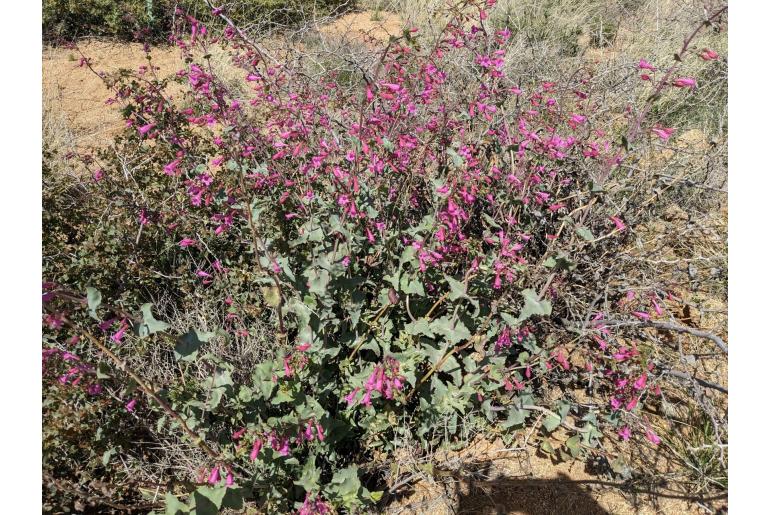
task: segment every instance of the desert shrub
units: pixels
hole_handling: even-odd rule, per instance
[[[172,29],[177,8],[194,15],[207,22],[214,18],[204,0],[123,0],[118,2],[111,0],[43,0],[43,38],[49,42],[70,41],[89,36],[112,37],[123,40],[164,41]],[[229,15],[241,26],[250,26],[256,23],[263,28],[279,25],[295,23],[309,15],[321,16],[353,5],[349,0],[236,0],[217,3]]]
[[[601,100],[592,98],[590,70],[568,83],[541,82],[524,89],[505,72],[510,30],[489,28],[485,3],[469,1],[454,10],[436,45],[423,45],[414,30],[394,39],[369,67],[360,67],[340,83],[335,72],[311,74],[295,63],[276,60],[253,42],[240,40],[231,26],[215,36],[194,16],[182,17],[188,31],[174,35],[188,65],[172,79],[157,79],[151,66],[106,77],[128,125],[113,149],[83,160],[88,180],[53,178],[44,193],[44,382],[55,414],[92,402],[113,413],[99,423],[101,441],[86,458],[125,453],[125,417],[135,417],[165,458],[141,455],[178,482],[163,484],[167,514],[210,511],[256,501],[267,513],[355,511],[380,500],[387,471],[376,458],[390,455],[406,440],[426,449],[459,441],[470,426],[510,437],[537,421],[544,436],[561,428],[570,436],[560,448],[544,442],[543,451],[566,459],[601,450],[602,438],[609,432],[658,445],[661,440],[642,407],[658,405],[666,370],[650,340],[625,337],[618,326],[643,324],[661,315],[665,289],[610,288],[609,280],[623,263],[613,257],[645,212],[622,167],[633,145],[648,133],[665,143],[672,134],[648,118],[649,103],[628,114],[628,126],[621,130],[604,122]],[[215,41],[231,48],[247,87],[233,91],[208,62]],[[654,87],[689,92],[690,79],[673,75],[676,64]],[[569,392],[597,393],[602,403],[582,403]],[[171,81],[185,86],[184,99],[169,97]],[[240,359],[258,333],[262,349]],[[63,459],[77,462],[82,451],[65,449]]]

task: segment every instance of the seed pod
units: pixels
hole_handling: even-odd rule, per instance
[[[398,304],[399,300],[400,300],[398,295],[394,288],[390,288],[388,292],[388,298],[391,304],[394,305]]]

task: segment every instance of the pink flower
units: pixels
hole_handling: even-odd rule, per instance
[[[688,88],[693,89],[698,86],[695,78],[683,77],[675,80],[672,83],[673,86],[679,88]]]
[[[349,407],[353,405],[355,402],[355,398],[360,390],[360,389],[361,388],[357,387],[352,391],[348,394],[348,395],[344,397],[344,399]]]
[[[210,484],[214,485],[218,483],[220,479],[219,469],[218,467],[214,467],[211,471],[208,481]]]
[[[618,436],[624,441],[626,441],[630,439],[631,433],[629,426],[624,426],[623,428],[618,431]]]
[[[670,136],[674,133],[676,129],[672,128],[655,127],[651,129],[651,132],[658,136],[661,140],[666,141],[670,138]]]
[[[142,135],[145,135],[157,125],[154,123],[149,123],[147,124],[142,126],[138,128],[138,132]]]
[[[293,371],[290,365],[289,356],[285,356],[283,362],[284,360],[284,371],[285,377],[290,377],[293,375]]]
[[[311,346],[311,344],[309,343],[305,343],[303,344],[297,345],[296,348],[298,351],[303,352],[307,351]]]
[[[652,304],[655,312],[658,316],[662,316],[663,314],[663,310],[656,300],[652,297],[651,302]]]
[[[708,61],[715,60],[719,58],[719,55],[714,51],[710,49],[706,48],[705,47],[699,55],[703,60]]]
[[[576,128],[577,126],[582,124],[586,121],[586,117],[582,115],[576,114],[572,114],[568,122],[568,123],[572,129]]]
[[[646,81],[652,81],[652,78],[647,74],[641,74],[640,76],[641,80]]]
[[[135,409],[136,403],[137,403],[136,399],[131,399],[126,405],[125,407],[128,412],[133,413]]]
[[[233,476],[231,472],[228,472],[226,478],[226,486],[231,486],[234,484],[234,480]]]
[[[196,244],[196,241],[192,239],[188,238],[185,238],[178,242],[179,247],[185,248]]]
[[[656,435],[653,431],[648,429],[646,432],[646,436],[649,441],[655,445],[661,444],[661,440],[658,435]]]
[[[647,61],[644,59],[640,59],[638,66],[639,69],[643,69],[652,71],[656,71],[657,69]]]
[[[646,321],[650,319],[650,315],[648,313],[641,311],[635,311],[631,314],[641,320]]]
[[[626,225],[624,223],[619,217],[615,216],[611,216],[610,219],[614,224],[615,226],[617,231],[622,231],[626,229]]]
[[[633,397],[626,405],[626,410],[630,411],[634,409],[637,406],[639,399],[638,397]]]
[[[181,160],[180,159],[176,159],[171,162],[165,165],[164,168],[164,173],[167,175],[171,176],[175,176],[176,175],[176,171],[181,162]]]
[[[254,442],[250,455],[250,457],[251,461],[255,461],[262,446],[262,440],[257,438]]]
[[[126,324],[125,319],[121,321],[121,325],[119,329],[111,336],[111,340],[115,342],[116,343],[120,343],[122,340],[128,327],[129,326]]]
[[[234,440],[238,440],[242,437],[246,430],[245,426],[244,428],[241,429],[237,431],[232,434],[232,439]]]
[[[637,390],[641,390],[645,387],[647,380],[647,374],[644,374],[638,378],[633,384],[633,388]]]
[[[87,391],[90,396],[91,395],[99,395],[102,391],[102,386],[99,384],[95,383],[88,386]]]
[[[211,277],[211,274],[208,273],[202,270],[198,270],[195,274],[199,277],[206,278]]]

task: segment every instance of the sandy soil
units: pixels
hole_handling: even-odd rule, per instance
[[[117,105],[106,105],[110,92],[99,77],[87,67],[79,65],[81,54],[76,50],[61,48],[45,48],[42,55],[43,95],[44,106],[63,117],[78,149],[102,146],[121,131],[123,124]],[[81,44],[80,51],[91,60],[92,65],[97,71],[113,72],[123,68],[136,70],[140,66],[148,64],[140,44],[119,44],[108,42],[93,41]],[[152,63],[159,68],[159,76],[167,76],[176,72],[183,65],[177,49],[160,47],[152,49]]]

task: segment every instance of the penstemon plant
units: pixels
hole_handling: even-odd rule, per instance
[[[603,279],[582,274],[593,261],[618,248],[628,232],[627,214],[614,209],[607,189],[646,120],[646,109],[629,118],[629,139],[611,128],[590,91],[590,74],[573,83],[520,84],[506,74],[510,32],[490,26],[486,12],[495,1],[462,0],[433,44],[425,44],[415,29],[391,39],[374,64],[346,83],[333,73],[312,74],[274,58],[229,23],[219,35],[188,15],[172,38],[187,63],[173,78],[159,79],[148,51],[148,66],[106,78],[127,123],[117,143],[130,162],[107,153],[85,163],[92,173],[86,201],[105,210],[75,237],[85,252],[69,265],[49,266],[44,286],[44,376],[91,399],[104,398],[108,389],[120,409],[181,437],[200,451],[198,485],[166,494],[166,513],[206,513],[256,500],[268,512],[326,513],[357,510],[382,498],[375,469],[362,465],[376,452],[393,452],[401,441],[413,437],[426,447],[453,442],[468,416],[508,436],[540,419],[545,433],[562,426],[570,435],[565,448],[572,458],[600,449],[606,431],[660,441],[639,408],[661,393],[648,346],[616,338],[606,313],[597,308],[571,326],[573,340],[565,339],[561,303],[565,293]],[[221,327],[190,327],[178,334],[163,319],[174,311],[145,302],[160,292],[169,294],[177,311],[191,309],[202,299],[213,299],[221,315]],[[256,321],[269,325],[269,353],[244,371],[213,350],[251,337]],[[157,384],[132,366],[131,355],[160,350],[176,371]],[[586,406],[564,400],[548,405],[542,393],[551,386],[602,391],[607,404]],[[643,322],[660,313],[661,291],[644,298],[631,293],[617,301],[619,310]],[[243,75],[240,89],[222,79],[211,62],[211,45],[227,46]],[[669,71],[655,88],[695,88],[694,79],[674,77]],[[654,66],[642,59],[640,87],[653,81]],[[673,130],[655,124],[650,133],[666,141]]]

